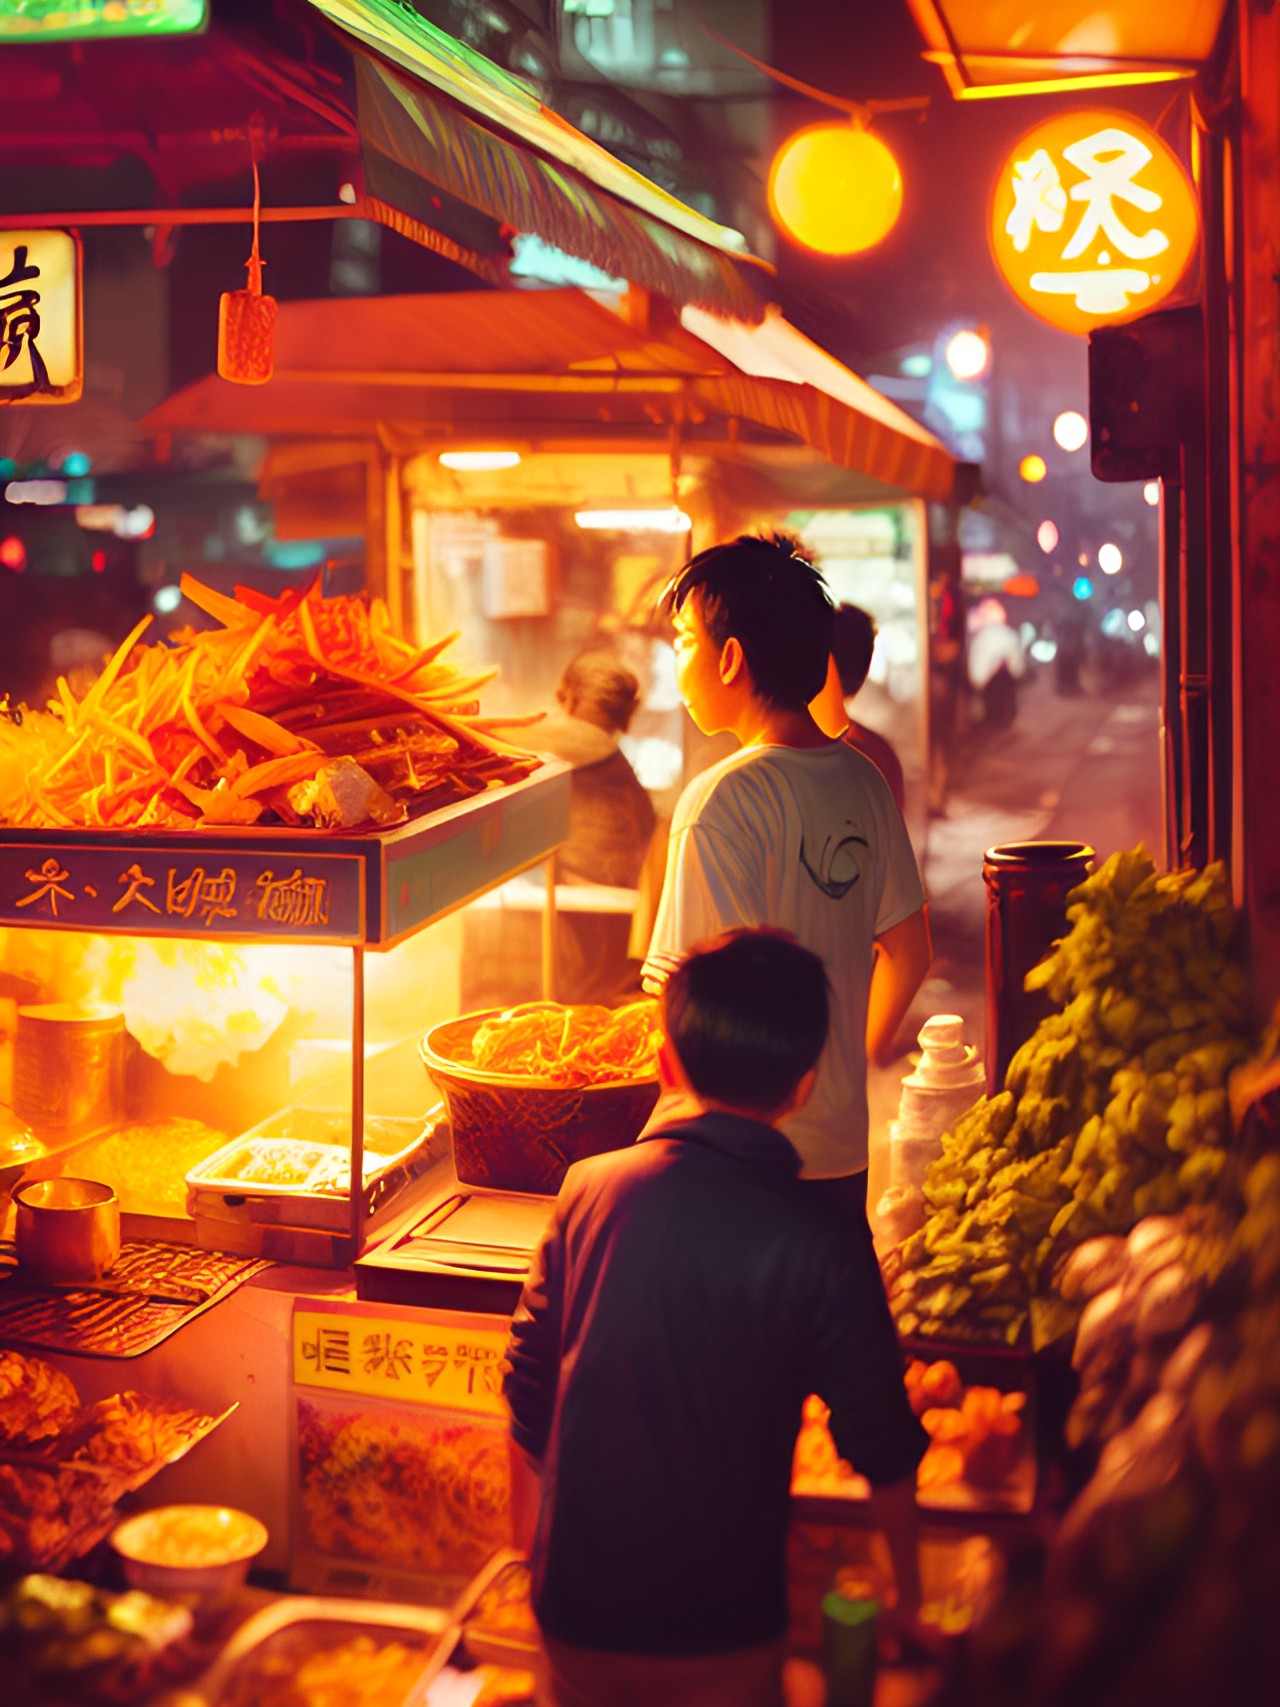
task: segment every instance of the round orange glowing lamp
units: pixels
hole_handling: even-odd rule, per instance
[[[883,142],[855,123],[822,123],[800,131],[781,146],[773,160],[767,187],[768,205],[775,224],[794,241],[825,256],[847,256],[879,244],[898,221],[903,199],[902,177],[897,161]]]
[[[1026,482],[1030,484],[1037,484],[1047,476],[1047,466],[1043,457],[1033,453],[1023,457],[1018,466],[1019,475]]]

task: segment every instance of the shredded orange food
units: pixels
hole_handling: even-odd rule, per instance
[[[178,631],[169,643],[141,644],[150,617],[136,626],[79,699],[61,676],[45,712],[0,702],[0,823],[37,828],[192,828],[206,824],[316,823],[293,790],[339,760],[354,760],[401,815],[444,805],[522,777],[538,766],[537,759],[493,735],[478,710],[475,692],[495,673],[469,674],[439,660],[455,634],[420,650],[393,636],[384,604],[351,596],[321,598],[318,582],[273,598],[240,586],[232,599],[184,575],[182,593],[221,626]]]
[[[514,1007],[480,1025],[471,1042],[471,1064],[488,1071],[560,1085],[584,1085],[615,1080],[654,1078],[661,1033],[657,1003],[646,998],[612,1011],[604,1006],[535,1002]]]

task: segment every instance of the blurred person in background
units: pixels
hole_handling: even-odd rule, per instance
[[[853,719],[851,704],[866,682],[873,655],[877,633],[876,621],[867,610],[852,604],[840,604],[834,608],[832,649],[826,684],[810,708],[817,725],[829,736],[837,736],[872,760],[885,778],[900,812],[905,812],[905,784],[903,767],[891,743],[882,735]]]
[[[558,711],[549,714],[530,729],[530,743],[539,752],[565,760],[572,766],[568,838],[557,854],[558,871],[564,879],[614,886],[635,887],[656,821],[653,805],[620,747],[619,738],[628,731],[639,700],[638,679],[609,651],[594,649],[576,655],[565,668],[557,688]]]
[[[991,728],[1007,728],[1016,716],[1018,699],[1017,684],[1025,672],[1026,662],[1023,646],[998,600],[986,598],[970,612],[967,663],[970,685],[981,697],[984,723]]]
[[[565,668],[557,688],[558,709],[531,728],[527,743],[540,753],[565,760],[571,765],[568,838],[556,854],[556,881],[570,885],[634,889],[639,882],[656,824],[655,808],[618,743],[633,719],[640,693],[637,677],[610,651],[592,648],[575,656]],[[562,908],[557,917],[557,997],[564,1001],[612,1004],[639,993],[639,963],[628,959],[631,911],[573,911]]]
[[[558,709],[544,715],[512,717],[504,733],[512,742],[544,757],[564,760],[571,766],[567,838],[553,856],[560,903],[556,910],[554,998],[562,1002],[616,1005],[640,994],[640,960],[629,953],[639,885],[655,834],[656,816],[653,804],[618,743],[634,716],[640,695],[639,681],[614,652],[598,644],[575,655],[564,669],[556,691]],[[468,1007],[504,1006],[542,996],[541,909],[505,904],[495,909],[469,908],[464,917],[461,1001]],[[565,888],[581,892],[582,908],[566,905]]]

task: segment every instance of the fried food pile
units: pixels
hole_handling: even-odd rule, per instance
[[[181,1453],[214,1424],[211,1417],[129,1391],[83,1406],[72,1381],[43,1360],[0,1348],[0,1569],[59,1569],[102,1536],[113,1522],[115,1502]]]
[[[947,1487],[962,1482],[983,1488],[996,1487],[1011,1474],[1017,1461],[1026,1395],[1018,1390],[1004,1392],[994,1387],[976,1384],[965,1386],[954,1364],[945,1359],[929,1363],[916,1359],[909,1364],[904,1378],[908,1399],[931,1441],[918,1468],[917,1483],[920,1489]]]
[[[1026,1393],[977,1384],[966,1385],[952,1361],[911,1359],[903,1378],[909,1402],[931,1440],[916,1474],[919,1491],[943,1489],[964,1484],[971,1489],[998,1489],[1015,1470],[1021,1448]],[[866,1484],[846,1461],[840,1459],[828,1427],[829,1409],[815,1394],[805,1400],[793,1467],[793,1491],[801,1494],[866,1493]]]
[[[220,1695],[221,1707],[260,1707],[268,1701],[276,1707],[401,1707],[424,1672],[429,1654],[424,1648],[363,1633],[344,1639],[318,1634],[314,1624],[296,1632],[287,1631],[239,1664],[224,1694]]]
[[[477,713],[476,691],[494,673],[469,674],[439,660],[456,635],[418,650],[392,635],[385,605],[351,596],[321,598],[319,583],[272,598],[241,586],[231,599],[184,575],[182,593],[222,626],[178,632],[170,644],[139,644],[151,618],[139,622],[80,699],[62,677],[46,712],[0,707],[0,822],[26,827],[190,829],[207,825],[277,824],[329,828],[388,824],[518,780],[539,766],[536,757],[494,737]]]
[[[587,1085],[620,1080],[654,1078],[661,1033],[658,1004],[647,997],[615,1010],[600,1006],[534,1002],[510,1008],[479,1026],[472,1039],[470,1057],[465,1063],[490,1072],[533,1079],[550,1085]]]
[[[75,1419],[79,1410],[79,1395],[69,1378],[42,1360],[25,1357],[16,1351],[0,1347],[0,1442],[36,1442],[63,1432]]]
[[[200,1650],[189,1642],[194,1622],[191,1611],[136,1590],[116,1594],[91,1584],[44,1574],[30,1574],[17,1579],[0,1605],[0,1666],[10,1699],[20,1702],[133,1703],[156,1694],[165,1683],[176,1678]]]

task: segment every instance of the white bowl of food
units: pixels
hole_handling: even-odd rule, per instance
[[[269,1531],[251,1514],[225,1506],[189,1504],[159,1507],[133,1515],[114,1526],[110,1538],[130,1586],[158,1596],[198,1596],[204,1599],[219,1599],[244,1584],[250,1565],[266,1546]]]

